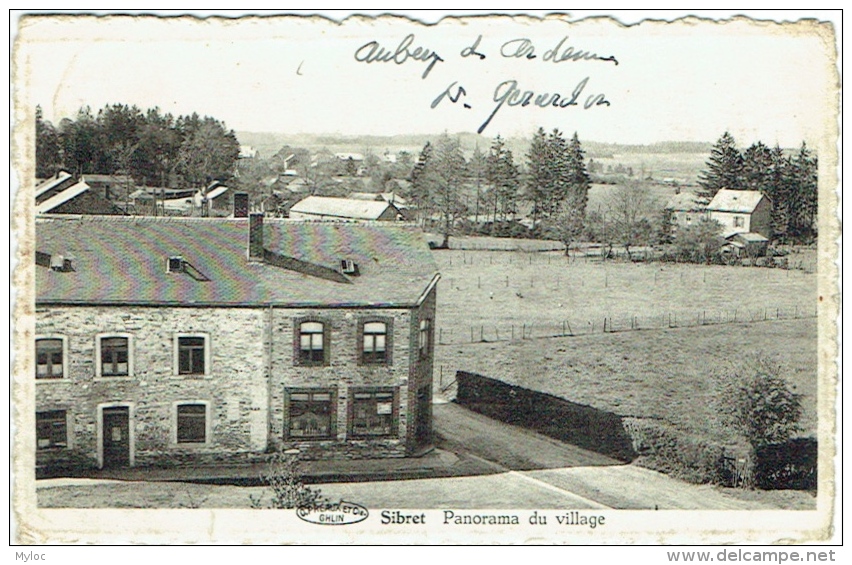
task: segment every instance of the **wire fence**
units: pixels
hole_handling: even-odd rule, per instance
[[[513,341],[545,338],[562,337],[645,330],[705,326],[710,325],[750,323],[783,320],[817,318],[818,307],[804,306],[772,307],[726,310],[713,312],[705,310],[692,312],[671,312],[655,315],[630,315],[604,316],[591,320],[564,320],[560,322],[520,322],[499,325],[493,324],[469,325],[465,327],[439,327],[437,332],[438,345],[447,345]]]
[[[603,248],[582,250],[572,250],[568,254],[560,253],[548,253],[557,249],[490,249],[484,246],[480,249],[473,245],[456,249],[459,253],[446,259],[446,264],[450,266],[467,265],[551,265],[579,263],[590,264],[603,264],[623,262],[643,263],[676,264],[704,266],[704,263],[662,258],[654,251],[649,248],[637,248],[628,253],[621,248],[606,252]],[[803,271],[811,274],[817,272],[816,257],[792,254],[788,256],[746,258],[732,258],[729,263],[714,263],[714,265],[773,268]]]

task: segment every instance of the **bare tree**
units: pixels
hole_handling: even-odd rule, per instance
[[[647,186],[638,182],[632,181],[618,187],[610,196],[608,202],[607,213],[615,242],[624,246],[628,257],[632,259],[630,249],[633,246],[649,243],[653,233],[653,225],[648,217],[653,214],[653,200]]]

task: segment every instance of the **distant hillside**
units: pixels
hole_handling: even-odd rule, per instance
[[[380,155],[386,152],[395,153],[405,150],[417,155],[427,141],[432,141],[439,136],[432,134],[420,134],[385,136],[373,136],[367,135],[353,136],[318,134],[293,134],[262,132],[237,132],[237,137],[241,144],[252,146],[258,150],[261,157],[267,158],[275,154],[284,144],[315,151],[323,149],[333,152],[371,152]],[[627,154],[652,154],[693,153],[709,155],[712,146],[712,142],[660,142],[647,145],[606,144],[580,138],[588,158],[604,158]],[[472,133],[455,134],[467,154],[472,153],[477,144],[486,152],[493,138]],[[506,138],[506,143],[517,159],[522,159],[528,149],[530,138],[526,137]]]

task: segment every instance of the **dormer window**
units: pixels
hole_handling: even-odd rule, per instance
[[[41,266],[48,267],[55,272],[68,272],[73,271],[72,260],[72,256],[54,255],[47,253],[36,251],[35,258],[36,265]]]
[[[344,274],[355,276],[359,275],[358,265],[351,260],[345,259],[341,261],[341,269]]]
[[[182,256],[170,256],[167,260],[166,265],[166,269],[167,273],[180,273],[185,271],[185,262]]]

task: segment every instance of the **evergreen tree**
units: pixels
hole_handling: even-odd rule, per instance
[[[771,150],[765,145],[759,141],[747,148],[743,155],[741,179],[739,185],[742,189],[760,191],[766,193],[771,180],[771,171],[773,163],[773,158]]]
[[[710,157],[706,163],[706,168],[700,172],[698,181],[700,188],[698,195],[708,200],[712,199],[720,188],[741,189],[740,182],[742,178],[743,159],[736,147],[735,141],[729,132],[725,132],[712,149]]]
[[[584,158],[584,154],[577,133],[575,132],[570,143],[567,162],[568,168],[568,179],[569,187],[567,204],[577,211],[578,216],[584,219],[588,200],[588,193],[591,183],[590,177],[586,169]]]
[[[498,135],[493,142],[487,159],[486,170],[486,179],[490,187],[491,198],[490,203],[493,207],[493,220],[497,221],[499,211],[501,219],[505,220],[510,216],[514,216],[517,212],[518,186],[518,170],[514,162],[512,152],[505,147],[504,140]]]
[[[429,183],[426,175],[427,167],[432,161],[433,148],[431,142],[427,141],[420,153],[413,167],[410,175],[411,187],[408,196],[412,202],[417,208],[422,220],[431,215],[429,195]]]
[[[60,140],[59,135],[52,123],[43,119],[43,113],[41,107],[37,105],[35,115],[36,145],[36,177],[41,178],[45,178],[54,175],[61,167],[61,163]]]
[[[547,153],[550,171],[549,177],[550,181],[548,196],[543,207],[543,219],[549,219],[558,215],[564,202],[572,189],[573,174],[574,170],[573,155],[569,153],[569,147],[561,133],[558,129],[554,129],[547,137]]]
[[[489,196],[493,196],[493,191],[487,191],[483,185],[483,181],[485,180],[488,163],[488,159],[485,154],[481,151],[477,143],[469,163],[468,168],[469,178],[475,184],[476,194],[474,212],[474,222],[478,225],[481,212],[481,205],[486,205]]]
[[[772,204],[772,229],[775,238],[781,241],[787,241],[790,218],[790,189],[792,182],[791,175],[792,169],[789,158],[784,155],[780,147],[776,145],[771,151],[771,163],[767,180],[766,195]]]
[[[528,172],[526,186],[526,198],[532,203],[532,214],[533,228],[535,228],[545,209],[550,198],[551,170],[549,161],[548,140],[544,130],[541,126],[533,136],[527,156],[527,168]]]
[[[816,219],[818,195],[818,161],[811,154],[804,141],[795,159],[791,160],[791,166],[789,200],[789,216],[788,233],[791,238],[800,243],[810,243],[816,236]]]

